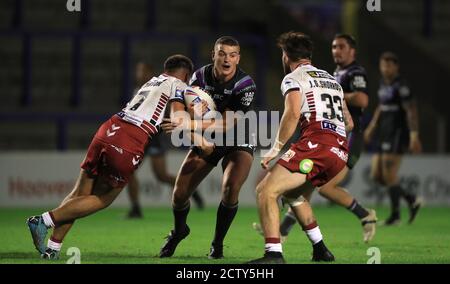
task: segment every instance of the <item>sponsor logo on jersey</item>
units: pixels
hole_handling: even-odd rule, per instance
[[[314,144],[310,141],[308,141],[308,147],[311,149],[317,148],[318,144],[319,143],[315,144]]]
[[[353,82],[353,86],[356,88],[366,88],[367,85],[366,82],[365,78],[362,76],[358,75],[354,77]]]
[[[284,91],[283,91],[284,93],[289,90],[292,89],[298,89],[299,87],[298,83],[295,82],[291,80],[286,80],[283,82],[284,86],[283,87]]]
[[[123,154],[123,149],[113,145],[109,145],[112,147],[118,152],[121,154]]]
[[[293,158],[295,155],[295,151],[294,151],[290,149],[288,151],[284,153],[281,157],[281,159],[287,162],[289,162],[291,158]]]
[[[183,90],[177,89],[176,88],[175,94],[175,98],[181,99],[184,100],[184,99],[183,92],[184,94]]]
[[[249,106],[253,100],[254,94],[254,92],[249,92],[245,93],[243,97],[241,99],[241,104],[245,106]]]
[[[140,161],[140,156],[138,155],[136,155],[136,160],[134,156],[132,159],[132,162],[134,166],[138,165]]]
[[[335,147],[331,147],[333,148],[330,148],[330,151],[335,154],[342,160],[346,163],[348,160],[348,153],[346,153],[346,152],[339,149]]]
[[[336,132],[337,130],[337,125],[329,121],[324,120],[324,121],[321,122],[322,129],[326,129]]]
[[[330,121],[325,120],[321,122],[321,128],[324,129],[326,129],[335,132],[340,135],[346,137],[346,135],[345,128],[342,127],[337,125]]]
[[[213,100],[218,101],[222,101],[224,99],[224,95],[220,94],[214,94],[213,96]]]
[[[306,72],[310,77],[315,78],[321,78],[335,80],[335,78],[331,76],[331,75],[324,71],[308,71]]]

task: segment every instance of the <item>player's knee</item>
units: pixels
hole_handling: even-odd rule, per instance
[[[264,191],[265,185],[264,186],[263,182],[260,182],[256,187],[255,191],[257,199]]]
[[[226,198],[230,198],[234,196],[238,196],[241,188],[241,184],[237,182],[233,181],[227,181],[224,185],[222,189],[223,195]]]
[[[99,210],[105,209],[105,208],[109,207],[112,203],[114,199],[110,198],[106,196],[100,196],[99,199],[100,201],[98,207],[99,205]]]
[[[256,188],[256,196],[259,201],[272,198],[272,199],[276,199],[278,196],[275,191],[269,189],[264,182],[260,182]]]
[[[189,194],[188,194],[187,190],[184,189],[179,187],[176,187],[173,193],[172,198],[172,203],[177,206],[180,205],[186,204],[189,198]]]

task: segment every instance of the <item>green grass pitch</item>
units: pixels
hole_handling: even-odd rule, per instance
[[[257,220],[256,208],[240,208],[235,220],[225,240],[224,260],[210,260],[206,257],[214,232],[216,208],[211,208],[202,211],[192,208],[188,220],[192,232],[179,246],[173,257],[164,259],[156,257],[172,224],[172,214],[169,208],[148,208],[144,210],[145,219],[135,220],[125,220],[126,209],[108,209],[77,221],[64,242],[60,260],[53,263],[64,263],[71,257],[66,254],[68,247],[78,247],[81,253],[81,263],[127,263],[178,264],[182,263],[201,264],[242,263],[263,255],[263,238],[252,229],[251,223]],[[408,215],[406,209],[402,212],[403,224],[396,227],[377,227],[377,234],[370,244],[363,244],[361,226],[354,216],[338,206],[330,207],[315,207],[314,210],[327,245],[336,257],[336,263],[354,263],[365,264],[370,257],[366,254],[369,247],[377,247],[381,253],[381,263],[450,263],[450,208],[424,207],[413,225],[404,224]],[[43,212],[36,209],[0,209],[0,263],[49,263],[40,259],[32,243],[30,234],[25,222],[28,216]],[[285,257],[288,263],[310,263],[311,245],[297,225],[283,246]],[[387,208],[377,208],[379,219],[385,218],[388,214]]]

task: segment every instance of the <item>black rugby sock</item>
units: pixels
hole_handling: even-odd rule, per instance
[[[186,222],[187,218],[190,208],[190,204],[188,203],[184,208],[180,209],[173,208],[174,222],[175,227],[174,229],[175,233],[178,233],[184,231],[186,227]]]
[[[357,199],[354,199],[352,203],[347,209],[350,211],[360,219],[362,219],[368,216],[369,214],[370,213],[355,200]]]
[[[219,206],[217,212],[217,216],[216,223],[214,240],[213,240],[212,244],[220,246],[223,245],[223,241],[232,222],[238,210],[238,203],[229,207],[226,206],[222,201]]]
[[[389,190],[389,194],[391,202],[391,216],[398,218],[400,217],[400,198],[402,194],[401,192],[401,188],[398,186],[392,186],[387,190]]]

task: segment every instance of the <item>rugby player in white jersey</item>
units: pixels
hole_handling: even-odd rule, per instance
[[[285,107],[275,142],[269,152],[265,154],[261,162],[262,168],[268,168],[270,161],[276,158],[284,145],[290,138],[298,126],[302,129],[300,137],[269,171],[265,177],[258,185],[256,190],[259,215],[265,239],[265,256],[249,263],[284,263],[279,227],[279,211],[277,200],[280,196],[289,204],[300,220],[307,215],[312,215],[308,201],[312,192],[315,187],[319,188],[325,185],[337,185],[345,176],[348,170],[345,166],[348,159],[348,149],[346,133],[351,130],[353,123],[345,103],[343,89],[330,74],[311,65],[312,51],[313,47],[310,38],[302,33],[294,32],[288,32],[279,37],[278,44],[282,51],[282,59],[284,70],[286,75],[281,84],[281,90],[284,97]],[[313,260],[322,260],[331,261],[335,259],[325,248],[318,224],[314,221],[304,228],[313,245]]]
[[[44,259],[58,259],[64,237],[72,226],[75,220],[89,215],[107,207],[113,202],[128,182],[131,175],[138,167],[143,159],[144,151],[147,145],[158,132],[158,126],[162,121],[165,109],[170,98],[183,91],[193,71],[192,61],[188,57],[181,55],[172,55],[164,62],[164,73],[151,79],[141,87],[136,96],[118,113],[102,124],[96,133],[89,147],[85,158],[81,165],[81,170],[73,190],[62,202],[59,207],[39,215],[30,217],[27,221],[35,247]],[[54,229],[46,245],[45,243],[47,232],[50,228]]]

